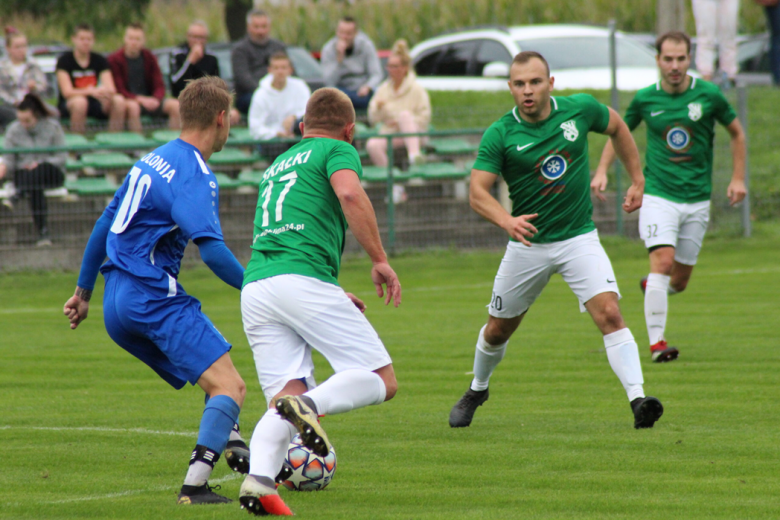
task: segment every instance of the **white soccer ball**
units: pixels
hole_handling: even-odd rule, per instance
[[[328,486],[334,476],[336,468],[336,454],[332,446],[329,454],[325,457],[320,457],[302,444],[300,435],[296,434],[289,445],[286,456],[286,461],[290,464],[294,471],[291,477],[282,483],[287,489],[298,491],[314,491],[321,490]]]

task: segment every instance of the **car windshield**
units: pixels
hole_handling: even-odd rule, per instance
[[[567,37],[528,40],[521,40],[517,42],[522,51],[530,50],[540,52],[548,62],[551,70],[562,70],[566,69],[610,67],[609,37],[603,36],[594,37]],[[653,52],[641,44],[626,38],[617,38],[617,59],[619,67],[656,67]]]

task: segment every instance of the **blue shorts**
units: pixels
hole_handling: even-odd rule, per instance
[[[218,359],[230,350],[231,346],[201,310],[200,302],[184,292],[177,283],[177,295],[170,297],[164,294],[156,294],[154,289],[147,288],[133,277],[115,270],[104,273],[106,281],[104,297],[104,320],[108,334],[120,346],[153,369],[162,378],[176,389],[181,389],[187,381],[194,385],[203,373]]]

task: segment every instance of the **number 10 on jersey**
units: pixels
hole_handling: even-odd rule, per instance
[[[284,182],[284,187],[279,194],[275,204],[275,222],[281,221],[283,217],[283,205],[285,198],[296,182],[298,177],[297,173],[294,171],[280,177],[277,182],[280,184]],[[269,225],[269,213],[268,208],[272,199],[275,183],[269,180],[267,185],[260,196],[263,198],[262,208],[263,212],[262,217],[262,222],[261,226],[265,227]]]

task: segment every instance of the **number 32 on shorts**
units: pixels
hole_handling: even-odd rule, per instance
[[[658,236],[657,233],[658,225],[656,224],[651,224],[646,226],[647,228],[647,238],[653,238]]]

